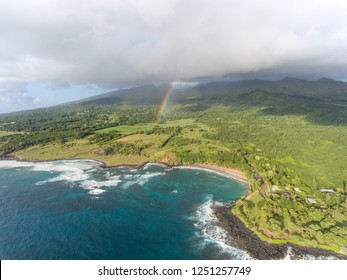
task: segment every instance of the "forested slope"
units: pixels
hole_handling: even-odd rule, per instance
[[[81,101],[43,109],[0,115],[0,153],[3,157],[15,155],[32,160],[87,157],[101,159],[111,164],[132,163],[137,164],[147,161],[165,161],[171,164],[209,163],[240,168],[248,175],[252,183],[252,194],[237,203],[234,212],[263,239],[270,239],[275,242],[291,242],[334,250],[346,254],[347,242],[346,188],[347,172],[347,83],[326,79],[312,81],[287,78],[279,81],[250,80],[231,83],[223,82],[214,82],[187,88],[174,88],[163,111],[159,109],[170,85],[154,86],[149,85],[132,89],[123,89]],[[262,188],[261,196],[258,188]]]

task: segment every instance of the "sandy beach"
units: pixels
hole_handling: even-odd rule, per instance
[[[234,168],[221,166],[205,164],[193,164],[191,165],[187,165],[190,166],[195,167],[203,169],[210,171],[212,171],[228,176],[245,183],[249,185],[250,184],[249,180],[243,172],[239,170]]]

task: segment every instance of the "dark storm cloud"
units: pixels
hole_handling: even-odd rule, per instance
[[[347,70],[347,6],[345,1],[278,1],[267,0],[259,1],[173,1],[116,1],[94,0],[69,1],[65,0],[25,1],[12,0],[0,2],[0,83],[11,84],[37,82],[43,82],[53,87],[66,86],[70,84],[96,84],[102,86],[130,85],[138,83],[176,80],[193,80],[198,77],[215,77],[225,75],[256,75],[280,73],[297,76],[331,76],[341,78]]]

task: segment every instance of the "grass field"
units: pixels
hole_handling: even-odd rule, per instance
[[[111,131],[117,131],[122,132],[128,134],[148,131],[152,129],[156,126],[163,127],[161,128],[170,127],[175,127],[182,126],[180,127],[196,126],[199,128],[209,130],[207,129],[211,129],[210,127],[202,123],[198,123],[193,119],[181,119],[179,120],[168,120],[164,122],[155,122],[130,126],[130,125],[119,126],[111,127],[95,131],[95,133],[107,133]]]
[[[126,155],[109,156],[101,155],[99,149],[98,145],[91,144],[86,140],[78,140],[70,142],[69,144],[52,143],[45,145],[40,145],[28,148],[20,151],[16,153],[16,155],[26,160],[44,160],[69,159],[85,158],[92,159],[96,159],[104,161],[108,165],[112,165],[133,164],[137,165],[150,160],[147,156],[124,156]]]
[[[18,134],[22,134],[24,133],[12,131],[1,131],[0,129],[0,137],[7,136],[9,136]]]
[[[96,131],[95,134],[106,134],[116,130],[122,134],[120,138],[103,143],[103,145],[111,145],[116,142],[120,143],[131,144],[145,147],[142,151],[140,155],[125,154],[118,154],[111,156],[103,154],[99,144],[90,143],[91,136],[80,140],[76,140],[63,144],[59,142],[33,146],[16,152],[15,155],[27,160],[50,160],[62,158],[91,158],[103,160],[109,165],[130,164],[140,164],[150,161],[159,161],[167,153],[174,151],[190,151],[192,152],[205,151],[212,149],[217,150],[228,150],[216,140],[205,139],[202,135],[206,132],[211,132],[216,131],[207,125],[202,123],[198,123],[192,119],[183,119],[178,121],[169,121],[158,123],[151,123],[143,125],[123,126],[113,127]],[[156,133],[145,134],[156,127],[163,128],[181,127],[182,129],[179,135],[189,139],[201,140],[205,145],[191,144],[182,146],[172,145],[168,141],[167,146],[163,147],[164,143],[171,139],[176,139],[171,133],[166,133],[154,134]]]

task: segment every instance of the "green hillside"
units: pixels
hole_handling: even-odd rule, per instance
[[[116,91],[76,102],[43,109],[0,115],[0,156],[16,155],[29,160],[41,160],[65,158],[100,158],[110,164],[138,164],[149,161],[164,161],[171,164],[210,163],[238,168],[245,172],[252,183],[252,192],[245,198],[237,202],[233,211],[263,239],[275,242],[290,242],[333,250],[347,255],[346,181],[347,177],[347,83],[326,79],[307,81],[291,78],[286,78],[279,81],[250,80],[231,83],[217,82],[202,84],[189,88],[175,88],[172,93],[162,114],[158,116],[159,107],[170,86],[147,86]]]

